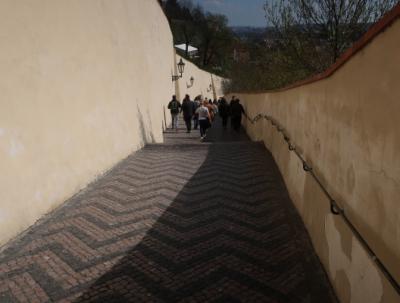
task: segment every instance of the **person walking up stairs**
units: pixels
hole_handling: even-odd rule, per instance
[[[180,103],[176,98],[176,95],[173,95],[171,100],[168,105],[168,109],[170,109],[171,116],[172,120],[172,128],[176,130],[177,133],[178,129],[178,120],[181,107],[182,107]]]

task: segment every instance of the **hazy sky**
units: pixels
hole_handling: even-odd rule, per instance
[[[201,5],[207,11],[214,13],[218,13],[223,14],[227,16],[229,21],[229,25],[234,26],[251,26],[264,27],[266,26],[266,22],[264,14],[263,6],[267,0],[193,0],[193,3],[197,3]]]

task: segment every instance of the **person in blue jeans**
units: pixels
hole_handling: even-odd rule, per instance
[[[178,131],[178,119],[181,106],[180,102],[176,99],[176,95],[173,95],[171,100],[168,105],[168,109],[170,109],[172,121],[172,128]]]
[[[201,139],[203,140],[206,136],[206,132],[209,127],[210,127],[211,119],[209,111],[205,103],[207,103],[207,101],[202,101],[200,106],[201,107],[197,108],[196,112],[198,115],[199,123],[200,127],[200,131]]]

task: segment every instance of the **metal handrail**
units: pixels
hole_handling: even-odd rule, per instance
[[[299,159],[302,163],[304,171],[310,174],[317,183],[330,202],[330,208],[331,212],[335,215],[341,216],[344,221],[367,252],[380,270],[390,283],[398,294],[400,295],[400,286],[391,273],[377,256],[368,243],[347,216],[343,207],[340,206],[328,191],[320,180],[315,173],[313,169],[302,156],[283,128],[278,122],[278,121],[271,116],[262,114],[258,114],[253,119],[249,118],[246,114],[246,118],[251,122],[249,123],[254,124],[261,119],[264,119],[271,122],[272,126],[275,126],[278,132],[281,132],[284,138],[288,145],[289,151],[294,152]]]

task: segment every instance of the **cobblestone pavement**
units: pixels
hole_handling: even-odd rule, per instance
[[[336,302],[324,272],[315,255],[304,227],[290,200],[278,170],[270,154],[261,144],[250,142],[244,133],[238,134],[220,128],[218,120],[208,135],[208,142],[201,143],[197,131],[187,135],[182,129],[177,133],[168,131],[165,144],[149,145],[125,159],[106,175],[29,229],[25,234],[12,242],[0,257],[0,302],[294,302]]]

